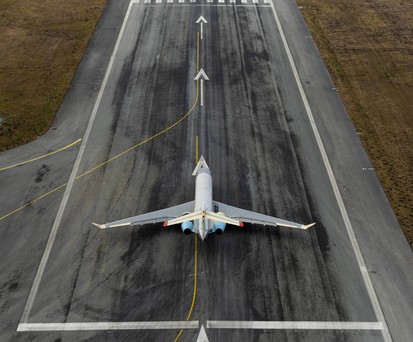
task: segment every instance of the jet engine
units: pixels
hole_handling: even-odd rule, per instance
[[[217,235],[221,235],[225,230],[226,226],[226,223],[218,221],[215,221],[213,226],[213,230]],[[218,212],[217,215],[224,216],[225,216],[222,212]]]
[[[193,231],[194,226],[193,221],[186,221],[181,224],[181,228],[184,234],[187,235],[191,234]]]
[[[187,235],[191,234],[192,233],[194,228],[194,224],[193,221],[186,221],[181,224],[181,228],[184,234]],[[189,214],[189,212],[186,212],[185,214],[184,212],[182,216]]]

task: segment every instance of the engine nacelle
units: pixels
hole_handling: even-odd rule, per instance
[[[214,231],[217,235],[221,235],[225,230],[226,226],[226,223],[222,222],[221,222],[217,221],[219,222],[214,222]]]
[[[226,227],[226,223],[218,221],[215,221],[214,224],[213,228],[214,232],[218,235],[220,235],[224,232]],[[226,216],[221,212],[216,213],[221,216]]]
[[[193,232],[194,226],[193,221],[186,221],[181,224],[181,228],[184,234],[187,235],[191,234]]]

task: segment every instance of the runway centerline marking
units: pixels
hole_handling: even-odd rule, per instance
[[[7,170],[24,165],[50,156],[65,150],[77,144],[83,140],[81,139],[77,139],[77,140],[63,147],[56,150],[31,159],[14,164],[6,167],[0,168],[0,171],[4,171]]]
[[[196,143],[195,141],[196,147],[196,164],[198,164],[199,156],[199,138],[197,134],[196,137]]]
[[[366,287],[376,317],[378,321],[383,323],[384,329],[382,330],[382,335],[385,342],[390,342],[392,340],[384,314],[381,307],[375,290],[368,272],[364,272],[361,270],[366,269],[366,265],[349,217],[342,197],[335,178],[333,170],[319,132],[310,106],[294,61],[277,12],[273,2],[271,1],[271,7],[283,44],[285,50],[300,94],[312,129],[328,175],[342,217],[357,260],[358,266]]]
[[[199,80],[200,80],[200,84],[201,102],[201,106],[203,106],[204,102],[204,90],[203,85],[204,80],[207,81],[209,80],[209,77],[208,77],[202,67],[196,76],[195,76],[194,80],[198,81]],[[202,23],[201,24],[202,26]]]

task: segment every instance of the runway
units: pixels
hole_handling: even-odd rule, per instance
[[[413,341],[412,254],[325,66],[294,2],[263,0],[137,0],[109,2],[50,131],[35,142],[0,154],[1,211],[0,216],[0,340],[28,341],[129,341]],[[164,228],[160,225],[98,231],[90,222],[106,222],[190,201],[194,198],[193,168],[198,155],[206,157],[214,182],[214,200],[302,223],[318,222],[309,232],[247,225],[243,228],[228,227],[222,236],[211,236],[204,242],[183,234],[180,227]],[[206,74],[195,80],[201,67]]]

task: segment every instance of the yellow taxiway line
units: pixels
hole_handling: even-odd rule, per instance
[[[198,248],[198,234],[194,234],[194,275],[193,294],[190,309],[186,318],[186,322],[190,320],[195,305],[197,289],[197,270]],[[196,137],[196,165],[198,162],[198,134]],[[174,342],[177,342],[182,334],[184,330],[182,328],[177,335],[174,340]]]
[[[197,290],[197,269],[198,249],[198,234],[194,234],[194,283],[194,287],[191,305],[186,320],[187,322],[190,319],[195,305]],[[177,335],[174,340],[174,342],[177,342],[181,336],[184,330],[182,328]]]
[[[79,143],[82,139],[79,139],[59,149],[40,156],[21,162],[2,168],[0,168],[0,171],[4,171],[10,169],[27,164],[44,158],[48,157],[57,153],[65,150]]]
[[[42,195],[26,203],[20,207],[2,216],[0,216],[0,221],[18,212],[23,209],[40,200],[57,191],[63,188],[68,184],[66,183],[63,184]]]
[[[177,121],[163,130],[144,140],[140,142],[135,145],[102,163],[87,171],[75,177],[79,179],[86,175],[107,164],[122,156],[135,149],[156,138],[177,126],[185,119],[189,116],[189,115],[195,108],[198,102],[199,94],[199,79],[196,82],[196,97],[194,102],[191,108]],[[199,71],[199,33],[198,31],[197,38],[197,71]]]

